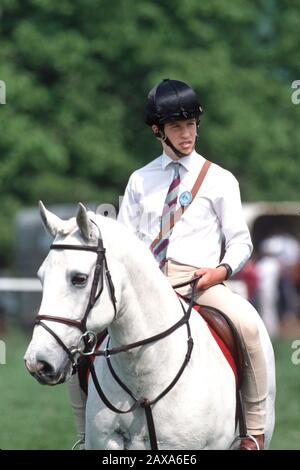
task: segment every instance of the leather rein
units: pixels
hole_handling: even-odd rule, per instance
[[[179,299],[184,313],[180,320],[163,332],[150,337],[130,344],[103,350],[96,350],[97,342],[97,337],[94,332],[87,330],[86,325],[89,314],[100,297],[104,287],[104,282],[106,281],[108,288],[110,298],[113,305],[115,319],[117,312],[117,304],[114,285],[108,267],[106,256],[106,251],[101,237],[99,237],[97,245],[93,246],[86,245],[52,244],[49,249],[68,250],[73,250],[95,252],[97,256],[93,277],[92,286],[87,306],[83,317],[81,321],[60,317],[55,317],[51,315],[37,315],[35,325],[40,325],[54,337],[57,342],[67,354],[71,362],[74,374],[77,369],[77,360],[78,356],[86,356],[88,360],[88,365],[94,384],[99,396],[107,407],[115,413],[124,414],[135,411],[138,407],[144,408],[146,416],[151,447],[152,451],[158,449],[155,427],[151,407],[167,394],[176,384],[184,371],[190,359],[193,347],[193,340],[190,329],[189,320],[193,305],[194,294],[196,289],[196,282],[199,278],[195,278],[187,282],[173,287],[180,287],[188,284],[192,284],[192,293],[190,302],[186,312],[180,299]],[[152,343],[162,339],[169,335],[185,324],[187,328],[187,351],[181,366],[176,375],[169,385],[155,398],[151,400],[144,397],[137,398],[133,393],[121,380],[117,375],[113,368],[110,360],[110,356]],[[108,367],[115,381],[121,386],[123,390],[129,394],[134,401],[133,405],[128,410],[121,410],[117,408],[108,400],[101,387],[96,374],[92,358],[96,356],[104,356],[107,362]],[[42,320],[62,323],[69,326],[78,328],[82,333],[77,346],[68,348],[60,337],[50,328]]]

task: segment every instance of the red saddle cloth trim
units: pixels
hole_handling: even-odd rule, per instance
[[[208,327],[211,333],[221,350],[226,359],[230,366],[233,372],[235,377],[236,383],[238,383],[238,380],[237,367],[233,357],[230,351],[224,342],[221,338],[205,320],[202,316],[203,321],[204,320]],[[199,305],[194,305],[193,308],[198,313],[201,315],[201,306]]]

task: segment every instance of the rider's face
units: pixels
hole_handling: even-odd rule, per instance
[[[194,150],[197,131],[196,121],[193,117],[193,119],[181,120],[170,122],[165,124],[164,128],[164,132],[166,136],[178,151],[179,151],[183,154],[188,155]]]

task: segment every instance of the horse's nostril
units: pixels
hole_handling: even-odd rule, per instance
[[[48,376],[48,377],[52,376],[54,371],[52,366],[48,363],[44,361],[38,361],[37,364],[36,369],[38,373],[38,374]]]

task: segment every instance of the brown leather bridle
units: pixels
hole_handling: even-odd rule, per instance
[[[192,292],[190,304],[186,312],[180,299],[179,299],[184,313],[180,320],[163,332],[142,340],[126,345],[109,349],[100,350],[96,350],[97,342],[97,337],[95,333],[86,329],[86,325],[89,314],[97,301],[100,297],[104,287],[104,280],[108,281],[107,282],[110,298],[113,305],[115,319],[117,312],[117,301],[115,295],[115,290],[108,266],[106,257],[106,253],[101,236],[99,227],[97,226],[100,235],[95,246],[60,244],[55,243],[50,246],[50,249],[66,250],[73,250],[95,252],[97,256],[94,272],[91,291],[88,302],[83,318],[79,321],[61,317],[56,317],[49,315],[37,315],[35,325],[40,325],[54,337],[58,343],[67,354],[71,362],[75,374],[77,367],[77,363],[76,356],[87,356],[89,369],[96,389],[100,397],[106,406],[115,413],[124,414],[131,412],[139,407],[143,407],[145,411],[150,439],[151,449],[154,450],[158,449],[156,435],[151,406],[155,404],[171,390],[180,378],[190,359],[193,347],[193,342],[189,322],[190,315],[192,310],[197,278],[181,285],[192,284]],[[187,326],[187,351],[182,364],[173,380],[157,397],[151,400],[144,397],[137,398],[133,393],[121,380],[117,375],[113,368],[110,360],[110,356],[160,340],[169,335],[183,325]],[[133,405],[127,410],[121,410],[117,408],[108,400],[101,387],[96,374],[93,362],[91,356],[105,356],[109,369],[113,377],[120,386],[131,396],[134,401]],[[50,328],[41,320],[44,320],[62,323],[71,327],[76,327],[83,333],[80,338],[77,347],[68,348],[59,336]]]
[[[79,321],[57,316],[47,315],[39,315],[36,317],[35,324],[40,325],[52,335],[68,355],[73,367],[73,372],[76,372],[76,363],[75,356],[89,346],[93,349],[96,344],[96,336],[91,332],[87,331],[86,326],[88,315],[101,295],[104,287],[104,279],[106,279],[110,297],[114,310],[114,316],[116,316],[117,310],[115,294],[115,290],[110,273],[107,262],[105,250],[102,239],[99,236],[97,246],[60,244],[51,244],[50,249],[67,250],[73,250],[95,252],[97,256],[89,299],[83,318]],[[42,320],[62,323],[69,326],[78,328],[83,334],[80,339],[77,347],[68,348],[57,334],[45,324]],[[84,345],[81,345],[81,343],[83,338]]]

